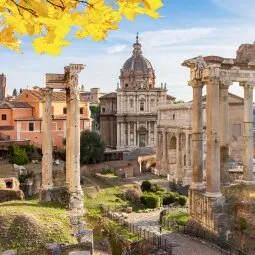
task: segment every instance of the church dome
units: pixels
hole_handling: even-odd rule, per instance
[[[142,71],[147,72],[149,68],[150,69],[153,69],[152,64],[145,58],[141,55],[134,55],[128,59],[124,64],[122,68],[123,70],[138,71]]]
[[[155,84],[155,74],[152,65],[149,60],[144,57],[143,58],[141,47],[142,47],[138,39],[139,39],[137,34],[136,41],[133,45],[133,53],[131,57],[125,61],[125,62],[121,70],[120,80],[121,84],[121,88],[127,88],[125,89],[134,88],[154,88]]]

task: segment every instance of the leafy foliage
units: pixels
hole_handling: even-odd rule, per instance
[[[13,147],[13,151],[11,155],[10,154],[9,162],[14,164],[21,165],[25,165],[29,163],[29,160],[26,150],[20,147]]]
[[[97,132],[86,130],[81,133],[80,144],[80,160],[82,164],[94,163],[102,161],[104,152],[105,150],[105,146],[103,141],[100,136]]]
[[[152,193],[148,193],[141,196],[141,202],[148,208],[156,208],[160,207],[161,202],[160,197]]]
[[[146,191],[150,191],[151,187],[151,182],[147,180],[143,181],[141,185],[141,189],[143,192]]]
[[[105,39],[109,30],[117,30],[118,24],[124,17],[130,20],[134,19],[136,15],[144,14],[154,18],[160,17],[157,11],[163,5],[161,0],[113,0],[109,1],[99,0],[35,0],[31,1],[19,0],[0,0],[0,45],[10,48],[10,49],[20,51],[21,43],[20,38],[24,35],[30,36],[33,40],[33,45],[35,52],[42,54],[47,53],[51,55],[59,55],[62,47],[70,45],[70,41],[66,40],[67,36],[74,32],[75,37],[79,39],[90,37],[97,41]]]

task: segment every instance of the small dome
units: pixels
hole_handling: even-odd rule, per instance
[[[150,62],[145,58],[141,55],[134,55],[128,59],[124,64],[122,69],[125,70],[136,71],[140,71],[147,72],[148,70],[153,68]]]

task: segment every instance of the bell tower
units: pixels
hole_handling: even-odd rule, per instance
[[[6,77],[3,73],[1,74],[0,75],[0,102],[4,100],[6,97]]]

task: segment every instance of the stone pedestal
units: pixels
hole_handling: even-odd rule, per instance
[[[39,195],[40,201],[49,202],[50,202],[52,201],[57,202],[63,205],[67,205],[69,200],[68,198],[68,194],[67,189],[66,187],[54,187],[54,188],[46,190],[45,189],[41,189],[39,193]]]
[[[189,194],[189,211],[191,218],[191,220],[196,222],[202,228],[207,230],[213,233],[217,236],[225,236],[226,232],[229,228],[228,222],[227,209],[225,199],[225,197],[223,196],[216,198],[209,197],[205,195],[205,192],[190,189]]]

